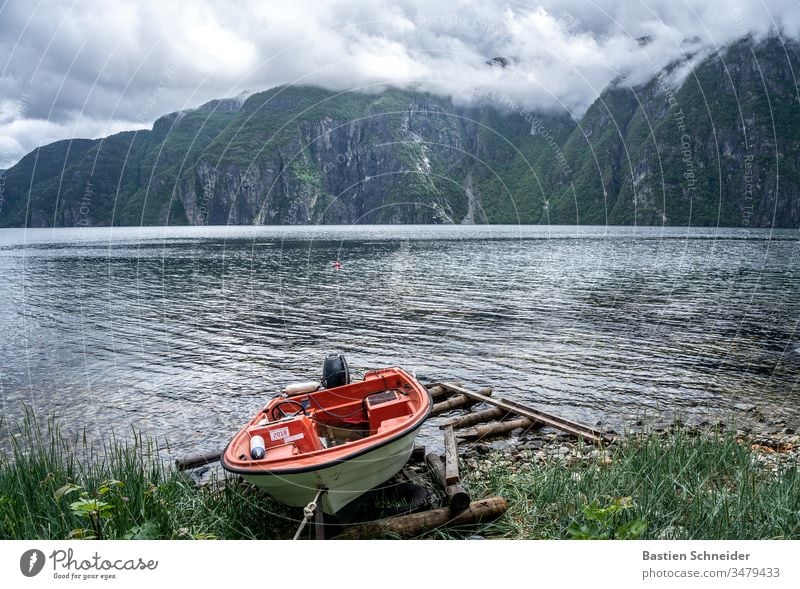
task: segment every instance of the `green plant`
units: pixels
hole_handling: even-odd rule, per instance
[[[632,508],[634,504],[630,496],[622,498],[616,498],[602,507],[597,499],[582,507],[582,521],[576,520],[570,524],[568,531],[572,539],[608,539],[631,540],[640,538],[647,528],[646,522],[641,519],[629,519],[624,518],[624,512]]]
[[[258,492],[251,486],[236,478],[214,479],[208,484],[198,488],[184,473],[170,467],[158,444],[135,431],[126,439],[113,438],[98,448],[83,436],[69,438],[62,434],[55,421],[49,418],[43,428],[30,411],[11,438],[10,454],[0,454],[0,539],[169,539],[256,538],[275,539],[287,536],[296,525],[297,515]]]

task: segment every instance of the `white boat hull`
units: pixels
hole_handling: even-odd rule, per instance
[[[283,474],[275,473],[253,474],[242,474],[244,479],[267,493],[280,502],[290,506],[304,507],[313,500],[319,488],[327,488],[321,499],[323,511],[330,514],[334,514],[351,502],[371,489],[385,482],[401,470],[412,454],[417,431],[416,427],[402,437],[353,458],[327,466],[323,465],[317,469],[296,473]]]

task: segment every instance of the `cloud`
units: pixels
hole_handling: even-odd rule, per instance
[[[632,83],[644,81],[656,70],[673,61],[716,50],[749,33],[760,38],[776,30],[796,40],[800,35],[800,4],[783,0],[673,0],[593,0],[543,0],[533,3],[492,0],[379,0],[315,2],[300,0],[291,3],[244,0],[235,3],[206,0],[110,0],[105,3],[9,0],[0,10],[0,110],[0,143],[5,163],[42,143],[71,136],[93,136],[130,124],[140,127],[168,112],[196,106],[208,100],[285,83],[319,84],[336,89],[368,88],[388,84],[419,88],[451,96],[461,103],[475,99],[475,88],[488,89],[529,109],[568,109],[579,116],[610,81],[623,74]],[[485,60],[497,56],[509,57],[510,67],[486,67]]]
[[[0,169],[5,169],[10,167],[26,153],[23,147],[14,137],[8,136],[0,136]]]
[[[38,145],[43,145],[67,138],[94,138],[106,136],[123,131],[149,128],[151,124],[145,124],[138,121],[111,119],[97,119],[83,116],[74,119],[61,121],[38,119],[19,119],[8,123],[0,124],[0,169],[9,168],[30,151],[30,147],[21,143],[16,137],[26,138],[31,137],[36,138]]]

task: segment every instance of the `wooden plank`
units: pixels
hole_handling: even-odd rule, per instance
[[[445,399],[453,395],[453,392],[441,386],[441,383],[431,383],[424,385],[428,392],[434,402],[437,402]],[[461,387],[464,383],[458,381],[451,383]]]
[[[458,526],[472,524],[497,518],[503,514],[508,508],[508,502],[503,497],[492,497],[472,502],[466,510],[454,516],[450,511],[449,507],[400,516],[354,526],[347,529],[334,539],[358,539],[389,535],[396,536],[415,536],[434,529],[445,526]]]
[[[537,422],[545,424],[567,432],[595,443],[610,443],[614,439],[588,426],[541,411],[507,399],[496,399],[470,391],[462,387],[449,383],[442,383],[443,387],[447,388],[458,394],[471,397],[476,400],[510,411]]]
[[[444,429],[445,447],[445,481],[446,485],[453,485],[460,481],[457,443],[452,426]]]
[[[320,504],[314,512],[314,520],[315,540],[325,540],[325,528],[323,510]]]
[[[439,427],[442,429],[451,426],[455,429],[467,427],[480,423],[488,421],[500,420],[509,414],[509,412],[497,407],[488,409],[465,414],[467,415],[453,417]]]
[[[440,383],[432,383],[424,385],[431,398],[435,403],[446,399],[455,394],[452,390],[446,388]],[[459,386],[463,386],[463,383],[459,382],[447,383]]]

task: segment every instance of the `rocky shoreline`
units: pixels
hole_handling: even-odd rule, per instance
[[[497,439],[466,443],[462,446],[460,455],[468,469],[484,473],[493,465],[514,468],[535,464],[544,465],[559,463],[568,468],[588,462],[612,464],[614,451],[614,443],[602,449],[583,442],[570,435],[547,430],[534,431],[532,427],[528,432],[520,430],[507,439]],[[639,428],[622,434],[613,430],[606,431],[617,437],[617,441],[634,440],[655,435],[667,445],[675,435],[724,439],[732,434],[737,443],[750,447],[755,462],[766,470],[777,473],[786,468],[800,464],[800,436],[792,425],[774,423],[758,428],[758,423],[734,429],[729,428],[721,421],[715,423],[705,422],[688,425],[677,420],[668,427]]]

